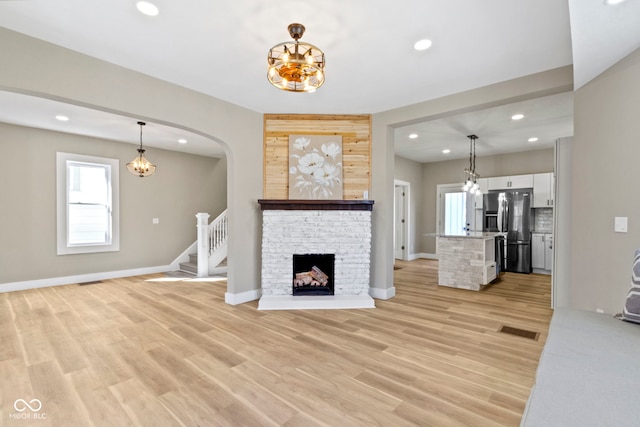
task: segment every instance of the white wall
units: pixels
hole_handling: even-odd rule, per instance
[[[640,141],[638,133],[638,117],[640,113],[640,49],[631,54],[577,91],[574,98],[575,130],[573,146],[572,207],[571,281],[571,306],[589,310],[600,308],[608,313],[620,312],[630,284],[631,265],[635,248],[640,248],[640,196],[638,175],[640,160]],[[628,217],[628,233],[614,233],[614,220],[615,216]]]
[[[571,307],[571,270],[572,220],[572,177],[573,137],[569,138],[561,138],[556,141],[555,163],[556,167],[555,179],[554,242],[553,282],[552,307],[557,308]]]
[[[0,123],[0,191],[3,207],[0,211],[2,242],[0,246],[0,292],[3,284],[77,275],[155,267],[168,265],[196,239],[196,212],[208,212],[214,217],[226,208],[226,181],[227,169],[225,160],[151,148],[147,148],[146,156],[158,166],[156,174],[148,178],[137,177],[127,171],[126,164],[136,156],[137,145]],[[120,191],[120,250],[116,252],[56,256],[56,151],[119,159]],[[159,218],[159,225],[152,224],[152,218]]]
[[[0,27],[0,51],[4,53],[0,70],[0,90],[29,94],[114,113],[140,120],[171,125],[201,134],[219,142],[224,146],[227,160],[228,176],[229,242],[229,255],[228,290],[231,302],[241,302],[243,298],[256,298],[255,290],[259,288],[260,244],[260,211],[257,202],[262,193],[262,115],[218,99],[86,56]]]

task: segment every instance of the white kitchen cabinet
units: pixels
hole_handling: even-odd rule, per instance
[[[496,190],[507,189],[509,185],[510,180],[509,182],[510,177],[492,177],[488,178],[488,190]]]
[[[553,235],[548,233],[532,233],[532,240],[531,244],[532,254],[532,269],[537,270],[552,271],[553,267]]]
[[[553,234],[544,234],[545,252],[545,265],[544,269],[549,271],[553,270]]]
[[[553,173],[541,173],[533,175],[533,206],[531,207],[538,208],[553,207],[554,203],[554,178]]]
[[[535,269],[541,270],[545,269],[545,249],[544,234],[540,233],[532,233],[532,241],[531,246],[532,252],[531,251],[532,260],[532,268]]]
[[[494,177],[488,178],[488,190],[516,189],[527,188],[533,188],[533,174],[527,174],[525,175],[506,176],[500,177]]]
[[[528,174],[526,175],[519,175],[510,177],[510,188],[516,189],[527,188],[533,188],[533,174]]]
[[[483,205],[484,195],[487,194],[488,190],[487,182],[487,178],[479,178],[477,181],[478,186],[481,193],[475,195],[475,209],[482,209]]]

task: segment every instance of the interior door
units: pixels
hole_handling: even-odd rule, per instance
[[[394,256],[398,259],[404,259],[404,252],[406,245],[405,227],[404,225],[406,220],[405,209],[405,187],[396,185],[395,187],[394,214]]]

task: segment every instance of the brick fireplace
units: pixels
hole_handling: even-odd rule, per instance
[[[258,308],[262,310],[291,309],[318,309],[375,308],[374,301],[369,295],[371,247],[371,215],[373,200],[259,200],[263,212],[261,296]],[[327,268],[310,264],[302,269],[307,271],[294,271],[294,257],[319,255],[333,259],[332,295],[294,295],[293,288],[306,278],[300,273],[309,274],[308,283],[316,279],[319,273],[321,278]],[[316,272],[313,267],[321,272]]]

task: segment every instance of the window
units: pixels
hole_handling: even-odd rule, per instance
[[[58,255],[95,252],[119,251],[118,180],[119,160],[65,153],[57,153],[57,251]]]
[[[450,235],[460,234],[462,232],[466,230],[467,220],[466,210],[467,192],[453,192],[451,193],[445,193],[445,205],[444,230],[445,234]]]
[[[437,220],[437,230],[438,234],[454,235],[462,233],[466,231],[476,229],[475,223],[474,200],[475,196],[465,192],[461,191],[462,184],[442,184],[437,186],[437,208],[436,212]]]

